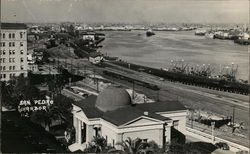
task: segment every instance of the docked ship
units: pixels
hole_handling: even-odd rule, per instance
[[[205,36],[207,38],[214,39],[215,37],[213,33],[206,33]]]
[[[149,30],[148,29],[146,33],[147,37],[154,35],[156,34],[150,29]]]
[[[205,30],[197,30],[195,33],[195,35],[201,36],[205,36],[206,32]]]

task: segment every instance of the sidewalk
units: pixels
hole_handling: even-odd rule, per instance
[[[188,128],[186,128],[186,132],[185,136],[187,136],[187,140],[190,141],[197,141],[197,140],[206,142],[214,143],[219,142],[225,142],[229,145],[230,149],[231,152],[235,153],[241,151],[249,151],[249,148],[247,147],[242,146],[238,144],[216,137],[215,138],[214,142],[212,141],[212,137],[211,134],[209,134],[202,132],[201,131],[186,127]]]

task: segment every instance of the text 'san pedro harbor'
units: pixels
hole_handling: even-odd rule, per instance
[[[249,0],[243,0],[94,0],[0,0],[1,7],[0,38],[0,81],[1,123],[1,153],[100,153],[123,154],[249,154],[249,148],[249,50],[250,39],[249,14]]]

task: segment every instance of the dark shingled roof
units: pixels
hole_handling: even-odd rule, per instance
[[[27,25],[23,23],[1,23],[1,29],[27,29]]]
[[[115,125],[119,126],[126,123],[131,121],[142,116],[144,116],[148,117],[162,121],[168,120],[172,120],[170,118],[164,117],[160,115],[150,112],[148,112],[148,115],[144,115],[144,111],[142,110],[137,109],[135,106],[129,106],[131,107],[126,107],[112,111],[107,112],[103,113],[105,114],[101,117],[108,121],[114,124]]]
[[[89,97],[83,100],[76,102],[74,102],[74,104],[81,108],[85,114],[88,118],[100,118],[103,113],[95,107],[95,103],[97,98],[98,97],[94,95],[90,95]]]
[[[77,102],[73,103],[76,105],[80,107],[88,118],[102,118],[115,125],[118,126],[122,125],[133,120],[142,116],[144,116],[162,121],[171,120],[170,118],[165,117],[155,113],[159,112],[164,112],[175,111],[186,110],[186,108],[179,102],[170,101],[168,102],[164,102],[148,103],[125,106],[121,108],[111,111],[103,112],[97,108],[95,106],[96,101],[98,96],[92,95],[90,96],[84,100]],[[143,114],[148,111],[148,115]]]
[[[151,103],[138,104],[136,105],[138,109],[144,110],[150,112],[155,112],[153,113],[160,112],[168,112],[173,111],[186,110],[186,107],[185,109],[184,105],[177,101],[169,101],[165,102],[161,102]]]

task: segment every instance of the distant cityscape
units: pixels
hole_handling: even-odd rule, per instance
[[[145,42],[155,43],[158,39],[165,43],[176,44],[173,40],[167,39],[159,34],[166,32],[169,38],[178,35],[192,35],[192,38],[184,38],[189,41],[194,37],[203,41],[224,41],[231,46],[245,48],[250,44],[250,34],[249,25],[243,24],[224,25],[212,24],[99,24],[88,24],[69,22],[56,23],[1,23],[1,37],[0,63],[2,118],[2,128],[1,148],[3,153],[68,153],[72,152],[91,153],[166,153],[170,154],[181,153],[249,153],[249,96],[249,81],[237,77],[239,66],[236,62],[231,62],[226,66],[220,66],[218,72],[214,71],[216,65],[206,64],[190,64],[180,56],[178,60],[171,60],[169,66],[165,68],[158,68],[132,62],[107,53],[104,49],[104,42],[110,39],[117,39],[118,44],[125,44],[126,38],[124,34],[129,33],[129,37],[135,38],[130,45],[136,53],[136,45]],[[184,42],[184,48],[188,48],[190,42]],[[122,45],[118,46],[115,50],[122,50]],[[120,42],[118,35],[125,39]],[[200,44],[191,44],[198,48]],[[157,58],[157,49],[154,54]],[[213,42],[207,46],[213,46]]]

